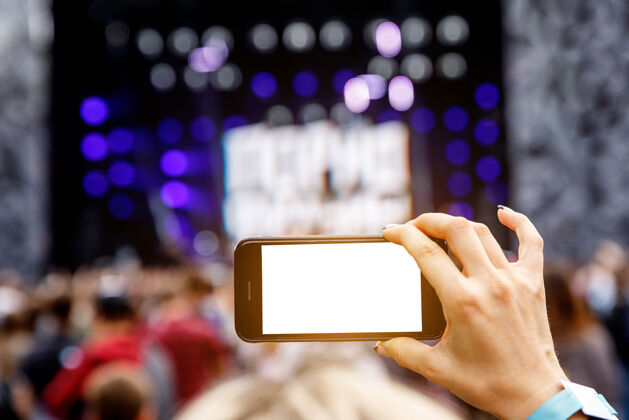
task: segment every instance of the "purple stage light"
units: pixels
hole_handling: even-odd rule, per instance
[[[216,133],[216,125],[209,117],[205,116],[201,116],[194,119],[190,125],[190,132],[193,138],[201,142],[207,142],[213,139]]]
[[[453,106],[446,110],[443,117],[443,121],[447,129],[454,132],[459,132],[465,129],[469,121],[468,115],[464,108],[457,106]]]
[[[448,214],[455,216],[461,216],[466,218],[470,220],[474,218],[474,213],[473,209],[470,204],[462,201],[458,201],[451,204],[448,210]]]
[[[184,152],[177,150],[169,150],[162,155],[160,162],[160,166],[163,172],[168,175],[175,177],[180,176],[186,173],[189,164],[188,159]]]
[[[389,95],[389,102],[393,108],[399,111],[406,111],[413,105],[414,99],[414,89],[413,84],[410,79],[405,76],[395,76],[389,83],[389,87],[388,91]]]
[[[185,206],[188,202],[190,195],[190,191],[187,185],[179,181],[167,181],[162,187],[160,192],[160,196],[162,201],[167,207],[174,208],[180,208]]]
[[[216,51],[207,47],[199,47],[201,48],[196,48],[191,51],[188,57],[188,63],[191,69],[199,73],[206,73],[214,71],[222,65],[222,60],[219,53]]]
[[[486,156],[480,159],[479,159],[476,165],[476,172],[479,178],[485,182],[489,183],[495,181],[500,174],[502,168],[500,163],[495,157],[491,156]]]
[[[231,47],[227,41],[224,37],[216,36],[211,36],[204,42],[204,46],[217,50],[223,60],[227,59],[229,55],[229,51]],[[234,44],[233,43],[233,38],[230,43]]]
[[[338,94],[343,95],[344,93],[344,88],[346,83],[355,76],[354,72],[348,69],[342,69],[335,73],[333,77],[333,88]]]
[[[228,47],[223,39],[215,37],[212,37],[208,39],[203,47],[193,49],[188,58],[189,65],[194,70],[201,73],[213,72],[220,68],[225,62],[229,53]]]
[[[93,96],[85,99],[80,106],[80,115],[85,123],[91,126],[97,126],[103,124],[107,119],[109,115],[109,108],[106,102],[100,97]]]
[[[476,139],[481,145],[488,146],[494,143],[498,139],[499,133],[499,128],[497,124],[492,120],[488,119],[484,119],[477,123],[474,129],[474,134]]]
[[[412,113],[410,118],[411,122],[411,125],[415,131],[421,134],[426,134],[433,130],[436,122],[436,118],[433,112],[427,108],[419,108]]]
[[[472,179],[467,173],[463,172],[455,172],[449,177],[448,182],[448,188],[451,194],[455,197],[461,198],[469,194],[472,188]]]
[[[471,154],[471,150],[465,141],[461,140],[452,140],[446,148],[446,156],[449,162],[453,165],[461,165],[466,163],[469,159]]]
[[[479,107],[483,109],[487,110],[495,108],[498,104],[500,99],[500,93],[498,88],[492,83],[483,83],[476,88],[475,95],[475,99]]]
[[[133,201],[127,196],[122,194],[118,194],[111,197],[108,204],[109,211],[112,216],[117,219],[124,220],[130,218],[133,212],[135,207]]]
[[[348,80],[344,88],[344,100],[347,107],[352,113],[360,113],[364,111],[368,108],[370,101],[370,97],[367,82],[360,78],[353,78]]]
[[[508,199],[509,191],[508,187],[505,183],[498,180],[490,184],[485,187],[485,196],[487,200],[491,203],[496,205],[501,204],[505,204]]]
[[[315,74],[309,71],[301,71],[294,76],[293,83],[293,88],[296,94],[302,97],[307,98],[313,96],[316,92],[318,88],[318,80]]]
[[[183,128],[180,122],[173,118],[166,118],[159,123],[157,130],[157,135],[164,143],[171,144],[175,143],[179,141],[183,133]]]
[[[109,169],[108,174],[111,183],[115,185],[120,187],[124,187],[128,186],[132,184],[135,178],[135,171],[134,167],[130,164],[126,162],[122,161],[117,161],[112,164]]]
[[[175,213],[169,213],[164,217],[162,222],[162,226],[165,232],[172,238],[178,238],[182,237],[182,230],[181,224],[179,221],[179,215]]]
[[[133,134],[129,130],[122,128],[116,128],[111,130],[108,136],[108,140],[109,148],[114,152],[120,154],[127,153],[132,149],[134,141]]]
[[[208,70],[204,55],[203,47],[199,48],[196,48],[191,51],[188,57],[188,63],[191,69],[199,73],[203,73],[213,71],[209,69]]]
[[[395,56],[400,52],[402,44],[400,28],[395,23],[391,22],[384,22],[377,26],[375,35],[376,45],[378,51],[382,56],[390,58]]]
[[[107,154],[107,143],[105,138],[102,134],[98,133],[89,133],[82,138],[81,145],[81,151],[84,156],[87,160],[94,161],[99,161],[105,158]]]
[[[232,115],[226,118],[223,124],[223,131],[227,131],[231,129],[247,125],[247,121],[243,116],[239,115],[235,114],[237,115]]]
[[[83,181],[83,187],[87,194],[93,197],[102,197],[106,192],[108,188],[108,184],[106,176],[100,170],[94,170],[89,172],[84,176]]]
[[[393,110],[383,110],[378,116],[376,121],[379,124],[392,121],[403,121],[403,119],[401,115],[397,112]]]
[[[369,91],[370,99],[373,100],[379,99],[385,95],[387,88],[386,82],[384,78],[378,75],[374,74],[366,74],[358,77],[364,80],[367,84]]]
[[[273,75],[267,72],[260,72],[253,76],[251,83],[251,88],[254,94],[260,98],[266,99],[274,95],[278,87],[277,82]]]

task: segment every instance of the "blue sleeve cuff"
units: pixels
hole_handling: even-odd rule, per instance
[[[613,415],[617,415],[619,414],[617,410],[612,406],[611,405],[602,394],[598,394],[598,398],[603,402],[608,409]]]
[[[562,380],[563,390],[549,399],[527,418],[530,420],[565,420],[569,418],[577,412],[582,411],[586,416],[603,419],[617,419],[618,412],[610,405],[603,395],[598,393],[592,388]]]
[[[577,412],[582,408],[581,403],[573,393],[569,389],[565,389],[552,397],[543,404],[533,413],[529,416],[527,420],[544,420],[567,419]]]

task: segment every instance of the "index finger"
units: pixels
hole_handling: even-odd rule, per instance
[[[455,289],[455,283],[462,275],[451,259],[439,245],[438,245],[417,228],[408,224],[403,225],[388,225],[383,232],[385,238],[392,242],[403,246],[414,259],[427,280],[432,285],[444,305],[444,298]]]
[[[521,213],[516,212],[508,207],[499,208],[498,217],[501,223],[516,233],[519,242],[518,263],[526,266],[531,269],[538,271],[543,268],[543,239],[533,224],[528,217]]]
[[[424,213],[409,223],[427,234],[447,241],[449,247],[462,263],[466,271],[472,274],[479,272],[483,272],[493,266],[481,241],[476,233],[472,224],[467,219],[460,217],[456,217],[441,213]]]

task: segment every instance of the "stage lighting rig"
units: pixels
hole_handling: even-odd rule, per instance
[[[58,29],[63,33],[82,33],[71,42],[85,44],[93,70],[80,78],[58,78],[55,91],[74,92],[59,102],[62,108],[71,110],[54,141],[76,161],[73,178],[56,180],[55,195],[74,182],[85,193],[75,206],[79,214],[86,205],[100,207],[121,225],[106,223],[109,233],[154,223],[154,230],[188,254],[210,259],[222,246],[226,234],[234,236],[227,226],[228,211],[241,212],[234,203],[272,214],[273,208],[290,213],[294,210],[277,203],[289,196],[296,203],[309,194],[296,187],[277,194],[265,189],[266,199],[242,200],[246,191],[226,188],[228,150],[224,144],[236,128],[259,135],[258,142],[268,142],[267,150],[253,142],[259,163],[271,155],[278,167],[272,170],[276,177],[286,168],[308,167],[315,155],[294,153],[283,142],[306,145],[305,135],[341,137],[323,147],[336,158],[311,176],[322,178],[321,201],[335,206],[339,220],[348,220],[342,211],[385,212],[385,208],[402,218],[421,211],[435,210],[484,219],[496,203],[504,203],[508,198],[501,70],[501,37],[500,6],[498,0],[475,5],[462,1],[413,5],[403,2],[352,2],[341,4],[324,1],[312,6],[288,6],[281,2],[246,6],[238,2],[201,3],[186,7],[154,3],[150,7],[113,0],[112,12],[95,22],[87,7],[73,10],[71,23]],[[403,216],[391,200],[396,198],[369,188],[378,176],[368,171],[386,171],[373,163],[372,137],[389,126],[394,133],[396,166],[409,168],[408,178],[398,177],[400,203],[409,202]],[[335,191],[336,182],[352,173],[353,185]],[[139,247],[154,247],[139,236],[127,240]],[[245,172],[254,166],[240,165]],[[329,126],[331,131],[312,128]]]

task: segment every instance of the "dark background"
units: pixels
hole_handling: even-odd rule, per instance
[[[53,47],[51,201],[52,265],[74,268],[115,252],[120,246],[131,245],[147,263],[162,261],[167,253],[157,229],[161,216],[149,208],[166,177],[159,170],[159,157],[167,147],[156,138],[156,125],[165,117],[176,117],[186,126],[197,115],[207,115],[216,122],[218,133],[211,142],[201,145],[185,135],[179,148],[197,151],[204,161],[204,170],[186,177],[185,182],[202,192],[205,198],[203,211],[176,210],[177,218],[189,228],[188,236],[206,228],[221,234],[222,158],[220,136],[224,119],[231,114],[241,114],[250,123],[262,121],[270,105],[282,104],[294,111],[307,102],[316,101],[328,109],[342,99],[332,88],[332,74],[345,67],[358,74],[366,73],[367,61],[378,53],[363,41],[363,26],[374,17],[388,19],[398,24],[411,15],[425,18],[433,27],[433,40],[422,50],[434,63],[439,55],[449,51],[459,52],[467,61],[467,73],[461,79],[452,81],[433,75],[427,82],[415,86],[415,103],[411,109],[402,113],[392,112],[386,97],[373,102],[364,114],[375,122],[400,118],[408,122],[413,111],[420,107],[431,108],[437,119],[436,128],[425,136],[411,130],[411,160],[413,175],[414,213],[430,210],[447,211],[451,203],[458,200],[448,192],[447,177],[456,169],[445,158],[445,145],[454,138],[465,139],[472,149],[472,158],[463,168],[474,180],[472,192],[463,199],[473,207],[475,219],[496,228],[495,203],[487,200],[487,186],[474,174],[474,163],[483,155],[494,155],[504,167],[499,179],[499,202],[505,202],[508,176],[503,117],[501,8],[497,0],[472,5],[468,2],[355,1],[347,2],[320,1],[308,3],[285,2],[189,1],[96,1],[90,2],[54,1],[55,38]],[[188,61],[172,55],[165,44],[163,54],[155,60],[146,59],[137,49],[134,37],[140,29],[149,27],[161,32],[164,42],[171,31],[184,25],[200,34],[211,25],[223,25],[234,34],[236,46],[228,58],[242,70],[243,83],[236,91],[227,93],[216,92],[210,87],[199,93],[190,92],[180,76]],[[83,175],[94,168],[106,171],[112,157],[95,163],[84,160],[80,150],[80,139],[90,131],[107,134],[113,127],[124,127],[133,131],[136,140],[133,151],[120,158],[134,165],[140,176],[129,189],[112,188],[101,198],[90,198],[82,188]],[[247,41],[247,33],[254,24],[263,22],[272,25],[279,34],[287,24],[301,18],[317,30],[332,17],[341,19],[351,28],[353,39],[350,49],[341,53],[327,53],[319,44],[308,54],[292,54],[281,46],[272,54],[265,56],[255,53]],[[442,17],[456,13],[468,21],[470,32],[469,41],[458,47],[444,47],[435,39],[434,30]],[[111,116],[102,126],[90,127],[83,123],[78,112],[82,100],[89,96],[100,96],[108,102]],[[149,82],[150,66],[157,62],[168,62],[177,72],[177,86],[168,93],[157,92]],[[315,96],[307,101],[292,93],[291,82],[293,73],[307,68],[318,76],[320,88]],[[278,94],[264,102],[250,93],[249,80],[258,71],[269,71],[279,82]],[[493,111],[482,111],[474,102],[474,92],[479,83],[492,82],[500,88],[501,104]],[[474,122],[489,117],[498,121],[501,133],[499,140],[489,147],[479,145],[473,138]],[[444,110],[453,105],[465,107],[471,120],[463,133],[448,133],[441,120]],[[105,25],[113,21],[122,21],[131,29],[128,44],[113,49],[105,40]],[[108,199],[118,192],[128,196],[134,203],[133,214],[126,220],[115,219],[108,210]],[[507,238],[503,229],[496,234],[506,248]],[[178,252],[189,253],[184,241],[179,241]],[[224,241],[223,255],[231,254],[230,242]],[[429,188],[424,187],[426,174],[432,175]],[[403,50],[396,59],[398,63],[408,51]]]

